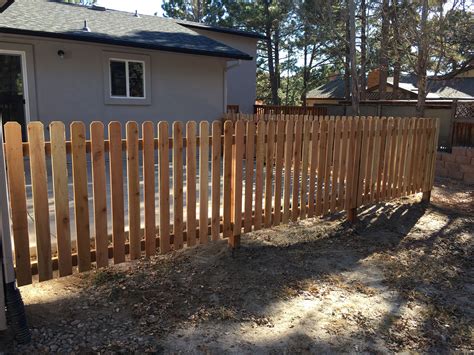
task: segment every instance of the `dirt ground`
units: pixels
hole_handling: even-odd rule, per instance
[[[117,352],[144,351],[164,353],[265,353],[382,352],[413,351],[431,353],[458,351],[474,351],[474,188],[448,180],[437,180],[430,205],[419,204],[420,196],[377,205],[362,211],[358,225],[347,224],[342,214],[329,219],[313,219],[243,235],[241,248],[233,253],[223,241],[174,253],[25,287],[21,288],[34,340],[27,346],[16,346],[8,333],[0,333],[3,339],[0,344],[8,352]]]

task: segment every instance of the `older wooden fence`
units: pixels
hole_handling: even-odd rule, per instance
[[[308,115],[321,116],[327,115],[327,107],[305,106],[291,106],[269,105],[254,105],[254,114],[263,115]]]
[[[454,112],[454,116],[451,123],[451,146],[449,147],[457,146],[474,147],[474,102],[470,101],[466,102],[458,102],[458,100],[453,101]]]
[[[353,218],[357,207],[420,192],[430,193],[433,182],[436,143],[439,124],[435,119],[366,118],[301,116],[283,120],[255,123],[251,121],[201,122],[198,129],[196,122],[181,123],[143,122],[140,136],[138,123],[128,122],[124,128],[119,122],[110,122],[107,132],[101,122],[92,122],[87,133],[84,123],[74,121],[69,128],[70,141],[66,141],[65,125],[54,121],[49,127],[50,140],[45,142],[45,129],[39,121],[28,124],[28,142],[22,143],[21,127],[15,123],[5,124],[5,144],[13,228],[15,261],[18,283],[24,285],[32,282],[32,275],[38,273],[40,281],[52,279],[54,269],[62,276],[71,274],[76,265],[79,272],[131,259],[152,255],[158,250],[163,253],[227,237],[233,247],[238,246],[241,233],[309,217],[322,216],[344,210]],[[36,242],[36,252],[29,253],[32,233]],[[28,218],[34,220],[34,231],[28,229]]]
[[[463,120],[459,119],[453,121],[452,126],[452,146],[474,147],[474,119],[467,120],[469,119]]]

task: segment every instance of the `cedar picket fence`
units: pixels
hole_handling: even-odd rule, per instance
[[[70,141],[65,141],[65,125],[59,121],[50,124],[50,141],[45,142],[43,123],[33,122],[28,125],[28,142],[23,143],[20,124],[10,122],[5,125],[5,147],[13,231],[15,263],[18,285],[32,284],[32,276],[37,273],[40,281],[51,279],[55,269],[60,277],[71,274],[76,265],[79,272],[90,270],[93,266],[101,267],[131,259],[153,255],[158,250],[163,253],[227,237],[232,247],[238,247],[241,233],[310,217],[323,216],[345,210],[353,221],[358,207],[421,192],[427,200],[433,184],[439,123],[438,119],[292,116],[266,122],[257,118],[243,117],[235,122],[200,122],[198,137],[196,122],[173,122],[171,137],[168,122],[143,122],[141,138],[137,122],[127,122],[125,129],[125,140],[120,122],[111,122],[108,126],[108,139],[105,139],[105,127],[100,121],[90,124],[90,140],[86,140],[86,126],[80,121],[70,125]],[[25,181],[31,180],[37,257],[30,254],[27,199]],[[52,244],[50,223],[54,223],[56,246]],[[128,211],[128,233],[125,228],[125,203]],[[69,210],[69,200],[74,202],[72,223]],[[72,181],[67,170],[70,158]],[[71,226],[76,234],[75,242],[71,237]],[[88,191],[88,184],[92,184],[92,197]],[[49,175],[47,159],[52,160]],[[125,168],[122,153],[127,153]],[[30,169],[24,169],[28,159]],[[48,181],[53,188],[48,192]],[[51,213],[49,205],[55,205]]]

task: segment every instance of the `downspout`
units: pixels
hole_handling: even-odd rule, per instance
[[[232,69],[241,65],[241,60],[239,59],[234,63],[228,66],[226,62],[226,67],[224,68],[223,93],[223,112],[226,113],[227,113],[227,72],[231,69]]]

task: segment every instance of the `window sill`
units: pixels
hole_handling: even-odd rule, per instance
[[[110,97],[105,99],[105,104],[108,105],[117,105],[138,106],[147,106],[151,105],[151,100],[150,98],[140,99],[120,98],[110,98]]]

